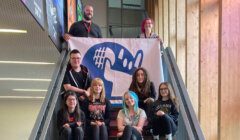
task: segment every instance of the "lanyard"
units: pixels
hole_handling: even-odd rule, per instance
[[[88,33],[90,33],[91,27],[91,21],[89,26],[87,26],[87,25],[84,21],[85,28],[86,28]]]

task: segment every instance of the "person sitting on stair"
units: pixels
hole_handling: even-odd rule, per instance
[[[151,112],[152,114],[153,135],[154,139],[155,140],[159,140],[161,136],[166,138],[166,140],[172,140],[172,138],[177,130],[179,110],[178,107],[178,102],[171,85],[167,82],[164,82],[159,85],[159,96],[157,100],[153,103],[153,107]]]
[[[138,96],[132,91],[127,91],[129,92],[125,92],[123,96],[123,109],[120,110],[117,117],[117,121],[118,133],[118,137],[121,137],[121,140],[142,140],[142,132],[144,124],[147,118],[146,114],[144,110],[138,107]]]

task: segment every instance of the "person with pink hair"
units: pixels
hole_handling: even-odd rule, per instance
[[[146,18],[142,21],[141,26],[141,35],[140,33],[139,38],[159,38],[159,36],[155,33],[153,31],[153,20],[150,18]]]

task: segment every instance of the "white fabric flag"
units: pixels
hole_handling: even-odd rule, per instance
[[[104,81],[106,92],[107,97],[112,100],[117,100],[121,99],[122,95],[127,91],[130,85],[132,79],[132,75],[138,67],[144,67],[148,71],[151,81],[153,81],[157,92],[159,84],[163,81],[163,74],[161,57],[160,46],[160,41],[157,39],[142,39],[138,38],[134,39],[106,38],[84,38],[72,37],[68,42],[71,50],[77,49],[81,52],[82,56],[82,64],[89,69],[90,73],[93,78],[98,77]]]

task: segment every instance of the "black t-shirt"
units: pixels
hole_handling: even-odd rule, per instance
[[[75,37],[87,37],[102,38],[101,30],[100,30],[99,26],[93,23],[90,23],[92,24],[83,21],[79,21],[77,22],[76,22],[73,24],[72,25],[70,28],[69,33],[70,34]]]
[[[87,90],[90,86],[91,82],[91,79],[85,75],[84,75],[82,71],[78,72],[77,72],[73,70],[68,70],[70,71],[66,71],[65,76],[63,81],[63,85],[66,84],[70,84],[71,86],[78,87],[78,88]]]

